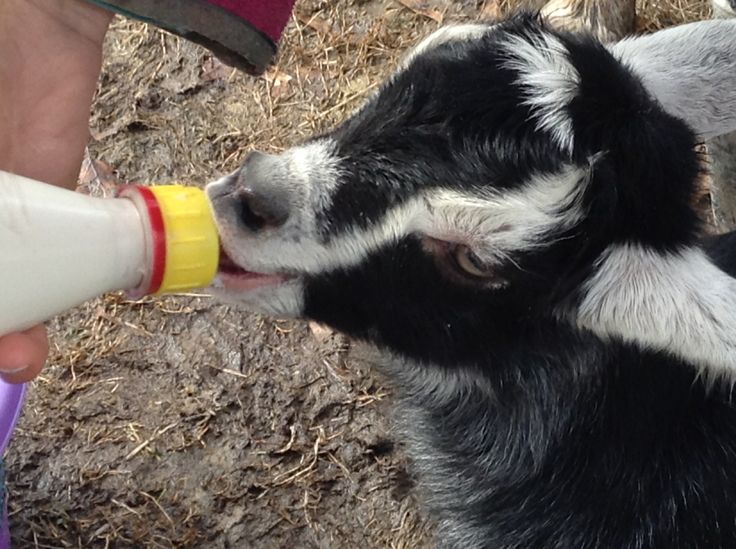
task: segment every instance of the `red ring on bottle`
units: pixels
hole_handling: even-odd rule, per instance
[[[150,282],[149,286],[145,293],[149,295],[154,294],[159,291],[162,285],[164,277],[166,261],[166,236],[164,218],[158,200],[151,190],[143,186],[136,185],[132,187],[135,188],[143,199],[149,215],[151,229],[152,245],[152,268]]]

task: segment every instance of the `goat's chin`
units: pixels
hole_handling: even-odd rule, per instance
[[[303,283],[297,278],[286,280],[278,284],[266,285],[246,290],[233,289],[225,283],[219,275],[208,289],[213,296],[224,302],[236,304],[253,311],[271,316],[296,318],[303,316]]]

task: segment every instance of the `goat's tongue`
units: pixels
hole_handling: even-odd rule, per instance
[[[252,290],[263,286],[276,285],[284,281],[285,277],[281,275],[272,275],[256,273],[244,270],[240,267],[221,249],[218,269],[218,273],[225,288],[239,292]]]

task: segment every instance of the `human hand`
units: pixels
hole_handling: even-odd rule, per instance
[[[45,363],[48,353],[48,341],[46,331],[43,326],[37,326],[26,331],[8,335],[0,338],[0,375],[6,381],[12,383],[23,383],[36,377],[41,371]]]
[[[89,136],[89,113],[101,66],[103,40],[112,15],[81,0],[0,0],[0,169],[56,185],[74,189]],[[39,374],[48,355],[48,344],[45,328],[38,326],[26,331],[0,338],[0,376],[7,381],[17,383],[28,381]]]

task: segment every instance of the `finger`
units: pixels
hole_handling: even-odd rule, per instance
[[[37,326],[23,332],[8,335],[0,338],[0,375],[6,381],[12,383],[20,383],[29,381],[38,375],[46,362],[49,350],[46,329],[42,326]]]

